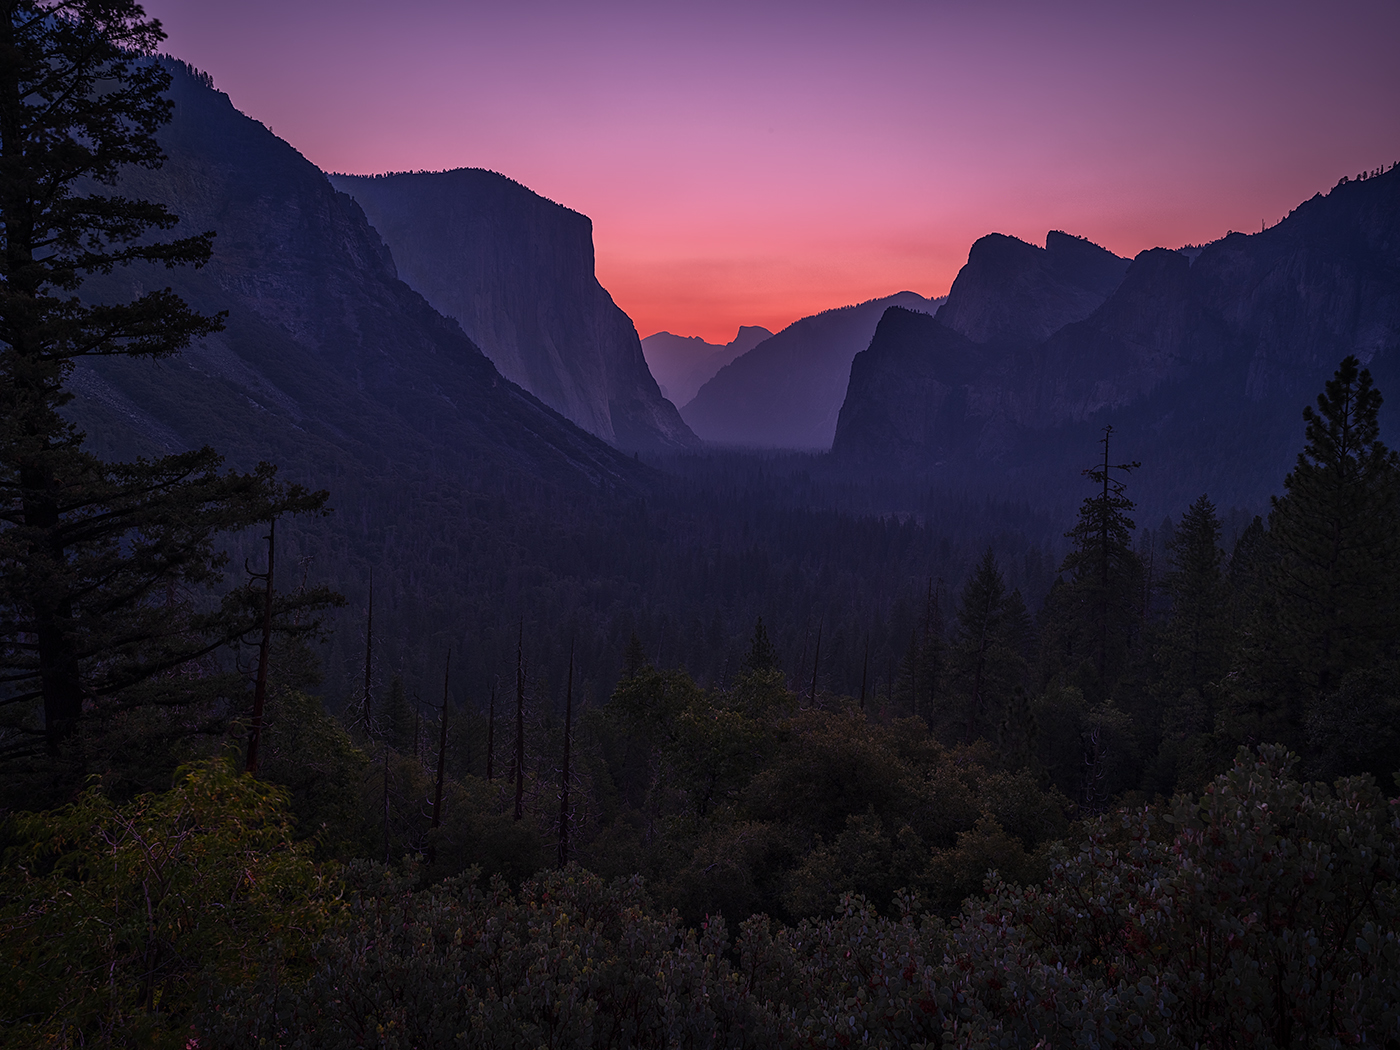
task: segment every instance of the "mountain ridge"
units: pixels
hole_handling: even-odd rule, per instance
[[[1149,463],[1138,476],[1153,509],[1179,508],[1206,489],[1223,503],[1262,508],[1289,466],[1301,438],[1300,414],[1344,356],[1352,352],[1371,368],[1383,393],[1400,379],[1400,169],[1364,181],[1344,181],[1298,206],[1276,226],[1252,235],[1233,232],[1198,249],[1148,249],[1132,259],[1116,288],[1090,311],[1038,339],[1037,320],[1056,314],[1053,289],[1028,303],[1004,296],[1005,326],[949,328],[949,306],[927,324],[893,316],[854,363],[833,449],[845,462],[892,462],[928,477],[998,492],[1015,491],[1062,502],[1092,451],[1093,432],[1111,424],[1124,457]],[[972,266],[976,244],[948,302],[954,305],[961,282],[971,288],[988,270]],[[994,279],[976,294],[986,300],[999,294]]]
[[[740,326],[735,338],[726,344],[712,344],[697,336],[681,336],[665,331],[658,332],[642,339],[643,350],[651,370],[665,396],[675,404],[683,404],[692,399],[699,388],[723,367],[775,333],[762,326]]]

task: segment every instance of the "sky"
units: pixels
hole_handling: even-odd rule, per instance
[[[945,294],[976,237],[995,231],[1040,244],[1051,228],[1076,233],[1125,256],[1259,229],[1339,179],[1400,160],[1400,4],[1398,0],[1099,2],[765,2],[723,3],[419,0],[146,0],[146,10],[165,24],[168,51],[207,72],[240,110],[263,122],[324,170],[353,173],[479,167],[499,172],[593,219],[597,276],[645,336],[661,330],[727,343],[742,323],[778,330],[803,315],[908,289],[930,296]]]

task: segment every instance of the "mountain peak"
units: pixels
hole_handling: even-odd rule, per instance
[[[1129,262],[1084,239],[1058,231],[1049,232],[1044,249],[1005,234],[989,234],[975,241],[938,317],[940,323],[975,342],[1003,344],[1039,342],[1064,325],[1085,318],[1111,294],[1128,270]]]

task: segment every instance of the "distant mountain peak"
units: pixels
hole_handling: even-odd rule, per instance
[[[665,396],[675,404],[684,404],[693,398],[700,387],[721,369],[762,341],[772,336],[772,332],[761,326],[740,326],[735,338],[726,344],[712,344],[698,336],[681,336],[666,332],[659,332],[642,340],[642,346],[649,366]]]
[[[722,444],[777,448],[829,448],[855,354],[866,348],[883,311],[893,305],[931,314],[942,303],[907,291],[853,305],[833,308],[802,318],[763,341],[716,373],[682,409],[682,415],[702,439]]]

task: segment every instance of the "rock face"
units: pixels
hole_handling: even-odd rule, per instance
[[[1264,508],[1303,444],[1301,414],[1345,355],[1353,353],[1371,369],[1382,392],[1400,398],[1400,168],[1362,180],[1344,180],[1326,196],[1318,195],[1270,230],[1251,235],[1233,233],[1200,249],[1151,249],[1128,265],[1080,240],[1051,233],[1044,251],[999,235],[977,241],[943,308],[933,319],[891,309],[883,318],[868,350],[855,358],[833,448],[849,462],[916,471],[964,487],[1073,503],[1083,494],[1076,475],[1092,461],[1101,427],[1113,425],[1115,458],[1142,460],[1132,494],[1150,511],[1175,511],[1204,491],[1224,507]]]
[[[693,398],[701,386],[732,361],[774,334],[762,326],[741,326],[735,339],[727,344],[711,344],[699,337],[678,336],[668,332],[660,332],[642,339],[642,347],[652,374],[666,397],[674,404],[685,404]]]
[[[649,371],[636,329],[595,278],[591,220],[497,174],[477,168],[369,177],[330,175],[332,184],[355,199],[392,252],[401,278],[439,311],[456,320],[508,378],[590,432],[625,450],[680,448],[699,444],[672,404],[665,399]]]
[[[210,444],[243,466],[264,458],[280,463],[284,474],[320,487],[347,478],[366,501],[393,505],[412,477],[430,471],[468,488],[512,478],[531,485],[629,486],[637,471],[631,459],[585,433],[502,376],[453,320],[444,317],[397,277],[390,254],[353,199],[335,190],[317,168],[259,123],[239,113],[208,79],[171,61],[174,120],[159,135],[169,159],[160,171],[128,170],[119,191],[165,203],[182,220],[175,233],[217,230],[212,261],[202,269],[122,268],[84,289],[95,296],[125,296],[142,287],[169,285],[201,312],[228,311],[227,328],[169,362],[94,361],[75,370],[73,412],[97,448],[111,454],[151,454]]]
[[[1041,341],[1066,324],[1086,317],[1118,287],[1130,263],[1083,239],[1055,230],[1048,235],[1044,249],[1001,234],[986,235],[972,246],[967,264],[961,269],[940,312],[940,323],[976,343],[1013,344]]]
[[[854,356],[867,347],[883,312],[890,306],[932,313],[942,302],[906,292],[802,318],[723,367],[682,409],[682,415],[694,432],[706,441],[729,445],[773,448],[828,449],[831,444]]]

